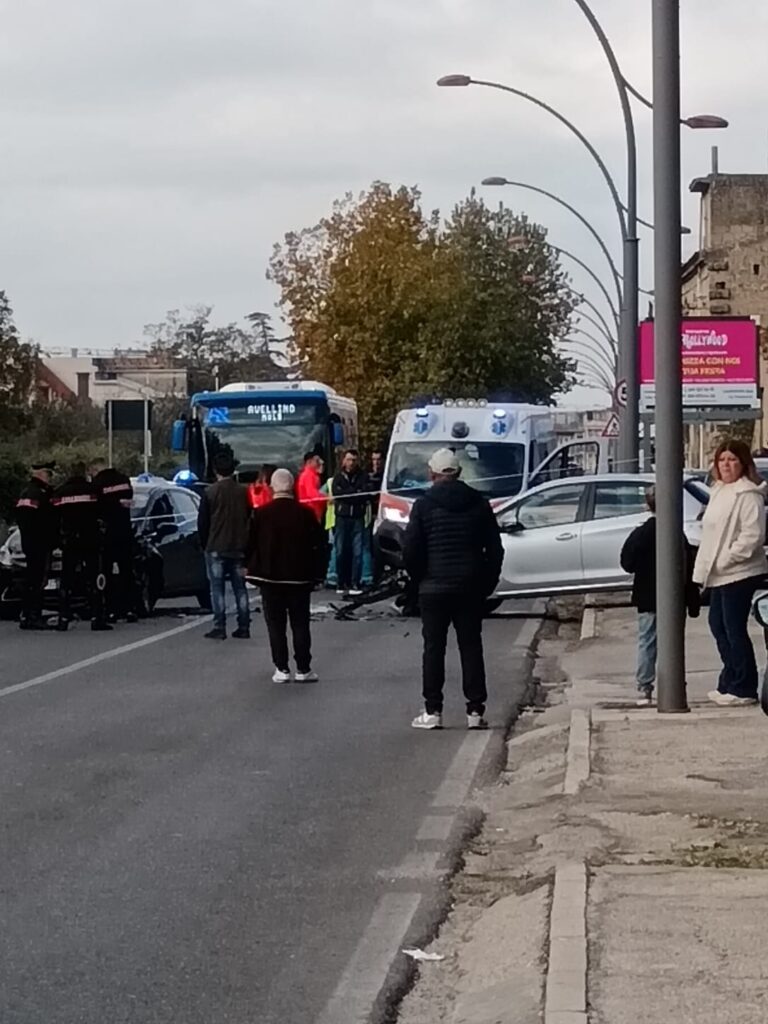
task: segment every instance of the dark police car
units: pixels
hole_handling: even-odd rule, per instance
[[[196,493],[159,478],[143,478],[133,481],[134,499],[131,513],[135,543],[135,570],[145,614],[150,614],[160,598],[195,597],[202,608],[209,609],[210,601],[204,558],[197,531],[197,520],[200,498]],[[25,565],[18,529],[13,529],[0,549],[0,618],[7,619],[18,617]],[[58,550],[52,556],[46,592],[46,605],[53,608],[57,604],[61,556]]]

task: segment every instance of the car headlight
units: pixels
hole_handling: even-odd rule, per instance
[[[381,509],[383,519],[389,521],[404,524],[408,523],[409,519],[409,512],[393,506],[388,506]]]

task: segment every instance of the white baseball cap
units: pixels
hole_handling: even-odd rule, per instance
[[[434,473],[442,475],[447,474],[458,474],[461,468],[458,457],[453,450],[447,448],[443,448],[436,451],[431,457],[428,463],[429,467]]]

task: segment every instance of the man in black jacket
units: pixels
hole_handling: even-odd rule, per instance
[[[213,609],[213,629],[204,635],[207,639],[226,640],[226,581],[230,580],[236,604],[238,627],[231,636],[237,639],[250,639],[250,611],[245,580],[245,556],[248,544],[251,507],[247,488],[235,479],[235,461],[228,451],[219,451],[214,457],[214,470],[217,480],[202,496],[198,518],[198,530],[200,542],[204,549]]]
[[[106,620],[105,588],[106,584],[103,561],[103,522],[101,518],[101,508],[96,487],[87,479],[85,465],[79,462],[73,466],[71,475],[54,493],[53,504],[59,515],[61,528],[62,564],[60,588],[58,629],[65,632],[72,617],[72,598],[79,572],[91,604],[91,628],[95,631],[111,630]]]
[[[248,562],[248,575],[259,584],[262,596],[262,607],[268,631],[274,668],[273,682],[287,683],[291,681],[286,623],[290,620],[296,665],[295,682],[306,683],[316,682],[318,677],[311,667],[311,645],[310,622],[311,594],[314,584],[323,580],[326,567],[326,549],[325,532],[312,508],[295,500],[293,475],[286,469],[278,469],[273,473],[271,483],[274,500],[255,511],[252,518]]]
[[[129,622],[137,621],[138,596],[137,598],[134,568],[134,541],[131,514],[133,499],[133,488],[129,477],[115,468],[108,467],[104,460],[94,460],[91,466],[91,479],[97,491],[104,528],[104,561],[107,583],[106,595],[108,611],[111,619],[124,618]],[[116,580],[113,570],[115,564],[119,570]]]
[[[334,541],[339,592],[356,596],[362,593],[363,548],[365,540],[366,523],[370,513],[371,498],[368,474],[360,467],[358,451],[351,449],[344,454],[341,471],[333,479],[331,487],[335,513]]]
[[[638,655],[637,670],[638,706],[650,706],[653,702],[657,654],[656,577],[656,545],[655,488],[650,486],[646,492],[646,502],[651,516],[629,535],[620,554],[620,563],[625,572],[633,575],[632,602],[638,613]],[[686,562],[686,601],[689,617],[696,618],[700,612],[700,596],[698,587],[692,581],[694,561],[694,552],[686,538],[685,542]]]
[[[20,628],[27,630],[45,628],[46,623],[43,618],[43,594],[50,556],[57,539],[57,516],[52,504],[53,492],[51,480],[55,465],[38,463],[31,467],[31,477],[16,503],[16,520],[20,531],[22,548],[25,558],[25,578]]]
[[[482,622],[485,602],[496,586],[500,575],[503,553],[497,521],[487,501],[479,493],[460,481],[460,464],[454,451],[442,448],[431,457],[429,464],[433,487],[414,504],[406,532],[404,554],[406,568],[419,588],[424,643],[423,662],[423,693],[426,709],[412,722],[413,728],[430,729],[441,728],[445,674],[445,655],[449,625],[454,624],[460,653],[468,729],[487,728],[484,716],[487,695],[482,640]]]

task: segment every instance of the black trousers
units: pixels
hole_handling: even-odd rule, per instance
[[[44,589],[49,559],[49,552],[46,546],[32,544],[22,545],[26,563],[24,585],[22,600],[22,620],[40,619],[43,611]]]
[[[106,604],[105,600],[106,578],[104,570],[104,552],[100,549],[92,546],[64,542],[62,549],[62,566],[59,597],[59,615],[61,620],[70,621],[73,616],[72,605],[75,594],[77,575],[81,574],[81,588],[84,592],[92,621],[102,623],[106,618]]]
[[[108,613],[120,618],[129,613],[136,613],[138,606],[138,598],[134,567],[133,537],[111,539],[108,535],[106,543],[105,558],[105,572],[107,584],[106,598]],[[113,568],[117,564],[118,574],[114,575]]]
[[[423,657],[423,696],[427,713],[434,714],[442,711],[445,679],[445,656],[449,628],[452,624],[456,633],[461,662],[463,690],[468,712],[484,713],[487,694],[482,638],[482,624],[485,601],[482,597],[466,594],[421,594],[420,603],[424,644]]]
[[[289,667],[289,651],[287,637],[287,625],[290,621],[297,670],[302,673],[309,672],[311,667],[311,648],[310,613],[312,584],[296,584],[262,583],[260,587],[262,596],[262,608],[268,632],[273,663],[277,669],[287,671]]]

